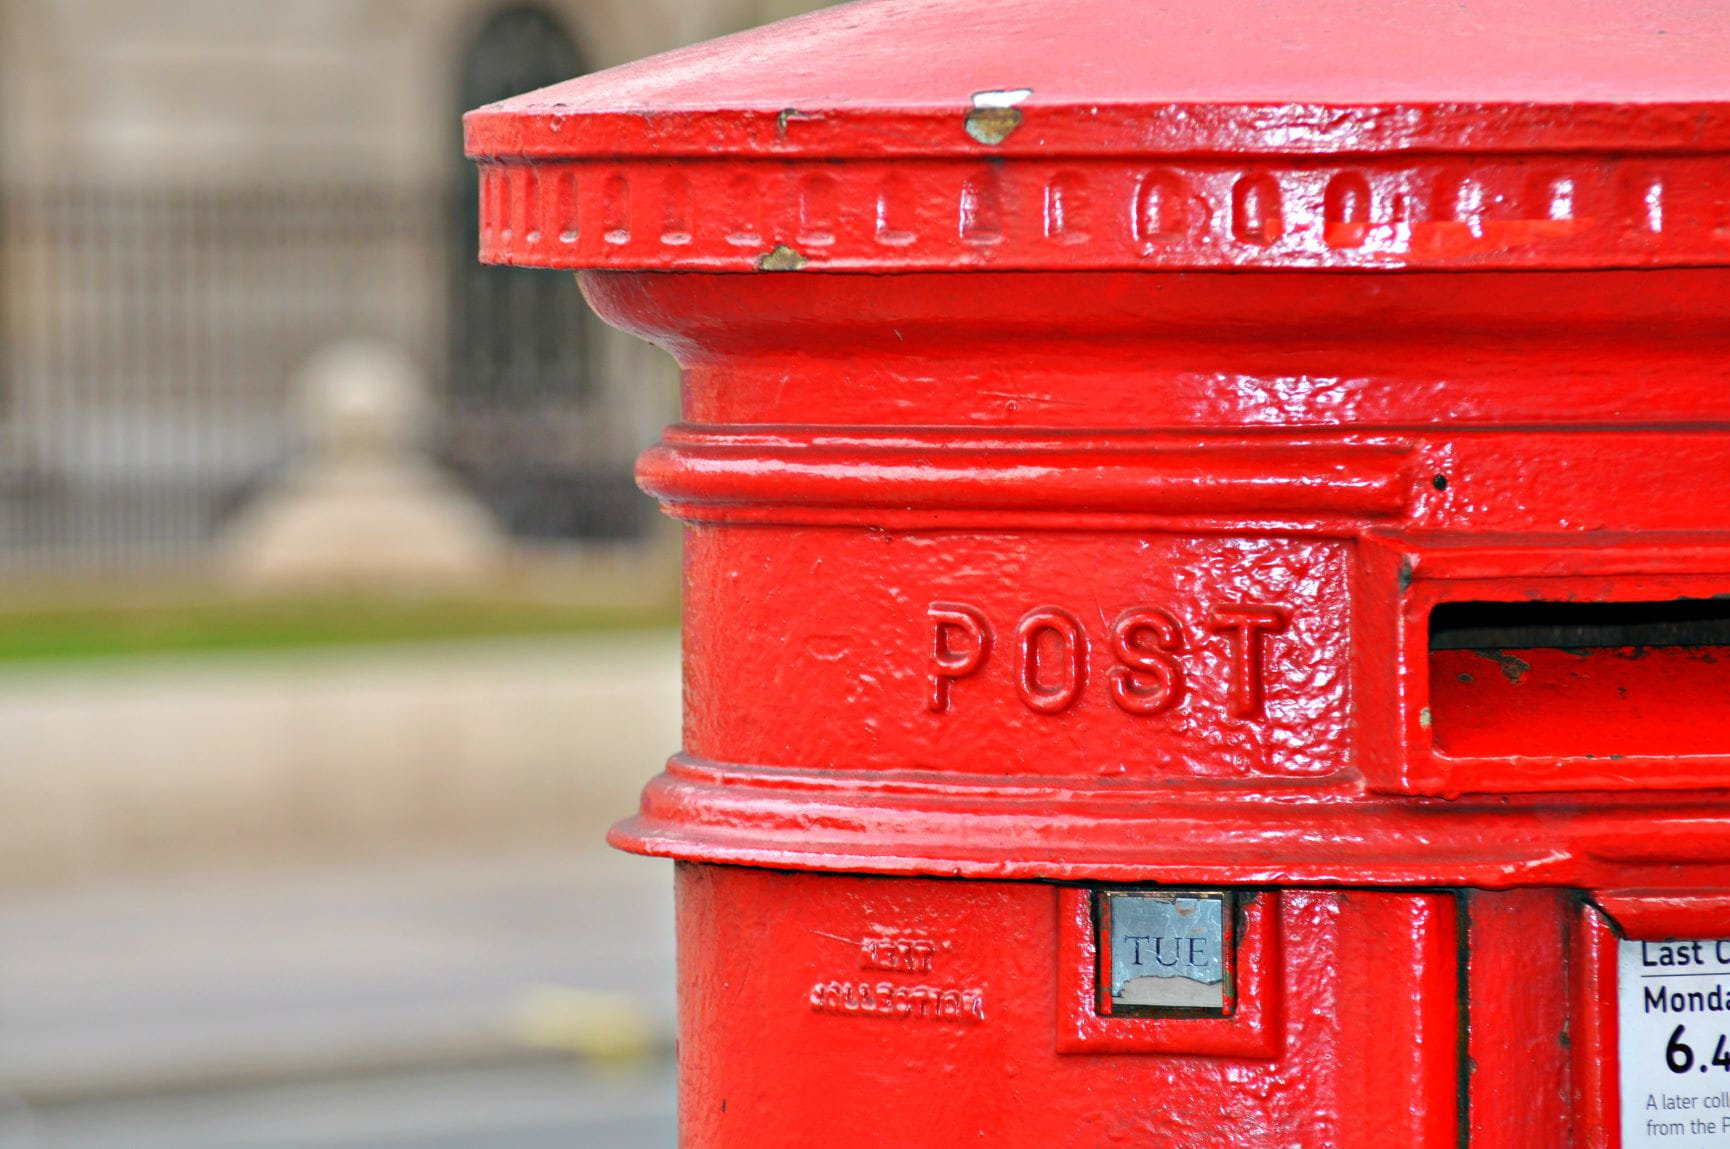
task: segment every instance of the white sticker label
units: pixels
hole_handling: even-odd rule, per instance
[[[1730,1149],[1730,941],[1703,940],[1658,942],[1626,941],[1619,942],[1618,977],[1619,1054],[1623,1149]]]

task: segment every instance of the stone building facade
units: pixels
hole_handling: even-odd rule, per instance
[[[670,373],[661,356],[588,320],[569,276],[476,268],[473,259],[473,173],[461,159],[459,112],[487,99],[818,6],[815,0],[159,0],[0,0],[0,574],[196,565],[235,507],[285,465],[295,449],[283,390],[298,364],[335,338],[383,337],[403,345],[426,369],[440,404],[437,452],[519,539],[596,554],[639,553],[656,533],[647,503],[630,490],[629,461],[672,408]]]

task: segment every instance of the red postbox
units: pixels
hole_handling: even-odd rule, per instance
[[[670,349],[684,365],[683,419],[640,462],[640,482],[686,525],[685,743],[613,842],[678,861],[683,1143],[690,1149],[924,1146],[1730,1146],[1730,935],[1730,19],[1709,5],[1618,0],[1365,4],[1064,0],[868,0],[529,94],[470,114],[466,141],[481,170],[484,258],[575,270],[603,316]]]

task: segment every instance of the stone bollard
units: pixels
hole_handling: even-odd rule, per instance
[[[325,347],[304,364],[293,388],[304,437],[303,457],[241,512],[225,540],[222,558],[226,575],[241,587],[263,590],[361,590],[473,586],[499,574],[509,545],[487,510],[434,468],[424,449],[430,410],[425,378],[402,350],[384,341],[356,340]]]

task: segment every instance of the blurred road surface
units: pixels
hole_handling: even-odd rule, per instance
[[[671,1050],[673,1020],[670,867],[600,851],[543,853],[357,864],[286,875],[241,874],[0,896],[0,1149],[540,1149],[550,1147],[659,1149],[674,1144]]]
[[[419,1074],[410,1076],[47,1106],[32,1115],[18,1114],[0,1137],[3,1149],[672,1149],[675,1143],[673,1072],[669,1062],[659,1061],[637,1069],[603,1073],[564,1066],[512,1067]]]

